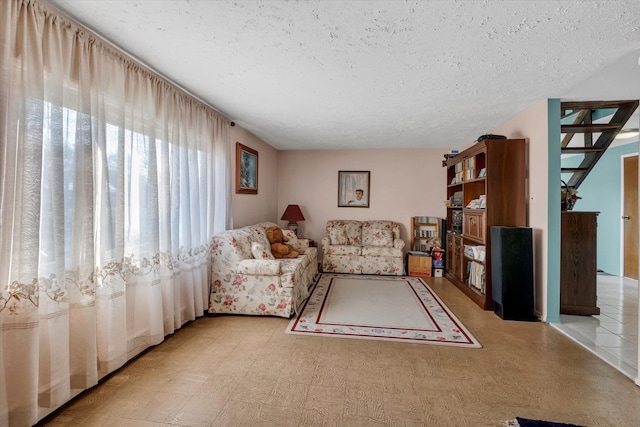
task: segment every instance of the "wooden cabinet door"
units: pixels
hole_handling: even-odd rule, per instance
[[[463,249],[461,236],[453,234],[448,234],[446,244],[446,252],[445,256],[446,260],[446,268],[447,272],[459,280],[462,280],[462,253]]]
[[[485,218],[484,212],[464,212],[463,217],[463,234],[467,237],[473,238],[479,242],[485,242],[485,231],[486,227]]]
[[[601,312],[597,306],[597,270],[596,266],[597,254],[597,212],[561,212],[561,260],[560,295],[560,312],[564,314],[583,315],[597,315]]]

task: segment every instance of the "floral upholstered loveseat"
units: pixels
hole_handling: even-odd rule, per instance
[[[220,313],[281,316],[289,318],[309,295],[309,289],[318,270],[317,249],[309,246],[307,239],[297,239],[294,233],[288,230],[283,230],[285,237],[294,248],[304,249],[304,254],[292,259],[272,259],[270,246],[265,229],[276,224],[268,222],[258,224],[238,229],[228,230],[217,234],[213,237],[211,250],[212,272],[209,306],[208,312],[212,314]]]
[[[329,220],[326,226],[327,235],[321,240],[323,253],[322,268],[324,272],[331,272],[361,274],[401,275],[404,273],[403,249],[406,243],[400,238],[400,231],[399,224],[388,220],[357,221],[352,220]]]

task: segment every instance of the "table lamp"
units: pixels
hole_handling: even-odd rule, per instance
[[[299,206],[297,205],[288,205],[283,214],[280,220],[284,220],[288,221],[288,229],[293,231],[297,237],[298,233],[298,226],[297,221],[304,221],[305,219],[303,215]]]

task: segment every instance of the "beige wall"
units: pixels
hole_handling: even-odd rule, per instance
[[[410,217],[420,215],[445,217],[447,212],[444,203],[446,196],[446,171],[441,165],[445,149],[363,149],[359,150],[305,150],[281,151],[279,157],[278,190],[278,219],[288,204],[299,204],[306,219],[300,225],[300,234],[318,241],[325,235],[326,221],[332,219],[353,219],[358,220],[381,219],[392,220],[401,223],[401,234],[409,247]],[[337,207],[338,172],[342,170],[354,170],[371,171],[370,181],[370,208]],[[286,227],[286,221],[277,221],[281,227]]]
[[[271,221],[275,222],[278,217],[278,151],[251,133],[236,125],[230,130],[230,139],[233,162],[232,171],[232,207],[233,227],[237,228],[263,221]],[[257,151],[258,151],[258,195],[235,194],[235,165],[236,141]]]
[[[491,133],[504,135],[510,138],[524,138],[528,140],[529,198],[529,226],[533,229],[534,247],[535,301],[536,314],[542,319],[546,319],[547,284],[548,222],[548,101],[545,100],[492,130]]]

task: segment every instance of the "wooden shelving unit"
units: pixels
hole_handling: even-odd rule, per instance
[[[422,252],[429,251],[432,247],[437,246],[442,247],[442,218],[427,216],[416,216],[411,218],[411,251],[418,251]]]
[[[442,238],[443,222],[443,218],[427,216],[416,216],[411,218],[411,243],[409,252],[407,255],[407,274],[413,276],[423,276],[430,277],[432,272],[432,255],[431,250],[435,247],[442,248],[443,243]]]
[[[497,139],[481,141],[453,157],[448,158],[443,164],[447,169],[447,195],[449,202],[446,221],[446,277],[482,308],[486,310],[494,309],[491,291],[491,239],[490,227],[495,226],[526,226],[527,220],[526,179],[527,175],[526,162],[526,144],[524,139]],[[483,262],[465,253],[465,246],[475,246],[484,247],[485,255]]]

